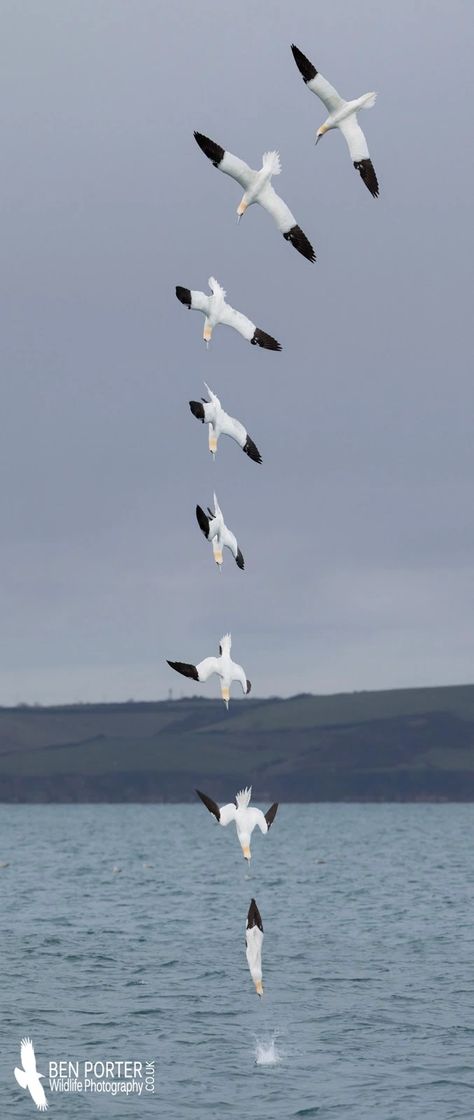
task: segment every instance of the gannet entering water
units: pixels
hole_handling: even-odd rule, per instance
[[[28,1037],[21,1040],[21,1057],[22,1069],[14,1067],[14,1075],[19,1085],[24,1089],[28,1089],[39,1111],[45,1111],[49,1108],[41,1081],[46,1075],[37,1072],[35,1053],[32,1041]]]
[[[221,434],[227,435],[234,439],[248,456],[257,463],[261,463],[262,459],[257,447],[242,424],[223,410],[219,399],[204,381],[210,400],[190,401],[189,406],[194,416],[209,425],[209,449],[214,459],[216,454],[218,439]]]
[[[263,924],[255,899],[252,898],[248,912],[246,928],[246,955],[248,964],[252,979],[255,985],[256,991],[259,996],[263,996],[262,969],[262,963],[261,959],[263,940]]]
[[[234,535],[227,527],[217,500],[216,494],[214,492],[214,512],[208,507],[208,517],[200,506],[196,505],[196,515],[198,523],[206,539],[212,542],[214,559],[220,572],[223,564],[223,550],[226,546],[232,553],[239,569],[244,570],[244,559]]]
[[[353,164],[373,197],[379,197],[379,187],[377,177],[370,156],[365,136],[357,121],[357,110],[373,108],[377,96],[375,92],[367,93],[354,100],[345,101],[331,84],[318,72],[314,66],[296,46],[292,45],[291,49],[297,66],[307,87],[318,96],[329,112],[327,119],[317,131],[316,142],[329,130],[339,128],[345,138]]]
[[[167,660],[168,664],[179,673],[196,681],[205,682],[215,673],[221,678],[221,696],[228,709],[230,695],[230,688],[233,681],[239,682],[245,696],[251,692],[251,683],[247,678],[243,668],[232,660],[230,655],[231,645],[231,635],[226,633],[221,640],[219,647],[219,657],[208,657],[196,665]]]
[[[205,315],[203,337],[207,344],[210,342],[214,327],[220,324],[228,326],[233,328],[252,344],[268,350],[280,351],[282,347],[274,338],[259,328],[247,317],[233,308],[225,302],[226,292],[214,277],[210,277],[208,283],[211,290],[210,296],[200,291],[193,291],[180,286],[176,286],[176,297],[189,309],[197,309]]]
[[[220,807],[210,797],[198,790],[195,791],[209,811],[213,814],[220,825],[227,826],[231,821],[235,822],[239,842],[245,859],[249,862],[251,858],[250,843],[251,835],[257,824],[263,834],[268,832],[275,818],[279,804],[275,802],[265,814],[260,810],[254,807],[249,807],[253,788],[249,787],[236,794],[235,802]]]
[[[242,217],[248,207],[254,203],[258,203],[271,215],[284,238],[292,244],[299,253],[312,262],[316,259],[313,248],[286,204],[278,195],[271,184],[271,176],[280,174],[281,168],[279,153],[275,151],[263,153],[262,168],[258,171],[250,168],[245,162],[224,149],[212,140],[195,130],[194,136],[199,146],[215,167],[236,180],[244,189],[244,194],[237,210],[238,220]]]

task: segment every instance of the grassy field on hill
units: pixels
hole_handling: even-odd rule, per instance
[[[474,800],[474,685],[316,696],[302,695],[290,699],[236,700],[227,712],[221,702],[197,698],[160,702],[0,709],[0,801],[175,801],[192,799],[196,784],[218,798],[228,799],[243,784],[252,783],[256,797],[291,800]]]

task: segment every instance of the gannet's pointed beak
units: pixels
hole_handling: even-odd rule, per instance
[[[239,223],[241,218],[245,212],[247,208],[247,204],[242,200],[237,210],[237,223]]]
[[[256,992],[259,997],[263,996],[263,984],[261,980],[255,982]]]
[[[315,142],[315,146],[317,145],[321,137],[321,136],[318,132],[316,135]]]
[[[221,695],[222,699],[226,705],[227,710],[228,709],[230,696],[230,691],[228,687],[224,686],[222,687],[221,688]]]

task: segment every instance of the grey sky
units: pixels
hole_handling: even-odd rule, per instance
[[[282,4],[149,2],[47,0],[43,5],[3,0],[0,101],[2,145],[1,222],[2,502],[0,703],[162,697],[196,690],[167,669],[165,657],[195,661],[215,651],[220,634],[232,629],[234,657],[244,665],[257,695],[460,682],[473,680],[473,382],[468,360],[472,331],[472,159],[470,3],[412,0]],[[312,266],[282,240],[268,216],[255,206],[236,227],[239,187],[213,170],[193,140],[197,128],[256,166],[264,149],[279,148],[284,169],[276,185],[319,254]],[[348,98],[375,88],[378,102],[362,119],[382,193],[374,202],[351,166],[342,137],[329,133],[314,150],[314,136],[325,110],[305,88],[289,50],[293,40]],[[185,311],[174,296],[175,283],[205,289],[211,273],[226,287],[229,301],[284,344],[280,355],[252,348],[233,332],[218,329],[208,353],[201,341],[203,317]],[[214,465],[208,455],[206,430],[192,418],[187,401],[203,393],[203,377],[219,395],[225,408],[245,422],[265,460],[259,468],[223,439]],[[195,520],[194,505],[210,503],[213,487],[247,560],[243,575],[228,555],[220,578]],[[212,680],[202,694],[217,694]]]

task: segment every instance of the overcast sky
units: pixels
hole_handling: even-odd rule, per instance
[[[472,113],[467,91],[472,75],[472,5],[466,0],[333,1],[329,4],[172,0],[45,0],[44,4],[3,0],[1,48],[1,406],[0,703],[157,698],[197,691],[167,668],[166,657],[194,662],[214,652],[222,632],[232,630],[234,657],[244,665],[257,696],[473,681],[473,377],[469,362],[472,337]],[[258,168],[263,150],[279,148],[283,170],[276,184],[316,249],[319,261],[312,266],[284,242],[266,213],[254,206],[236,227],[240,187],[214,170],[192,139],[197,128]],[[361,115],[382,193],[374,202],[352,166],[342,136],[332,132],[313,147],[325,107],[305,88],[289,50],[295,42],[347,98],[378,90],[375,109]],[[175,284],[204,289],[211,274],[224,285],[230,302],[283,343],[281,355],[251,347],[236,333],[219,328],[207,353],[202,340],[203,316],[187,312],[174,296]],[[263,455],[263,466],[252,463],[233,442],[222,438],[214,465],[207,449],[207,430],[192,417],[187,401],[204,393],[204,377],[230,413],[243,420]],[[195,520],[195,504],[208,505],[214,489],[247,561],[242,574],[228,553],[220,577]],[[203,695],[216,695],[216,680],[202,687]]]

